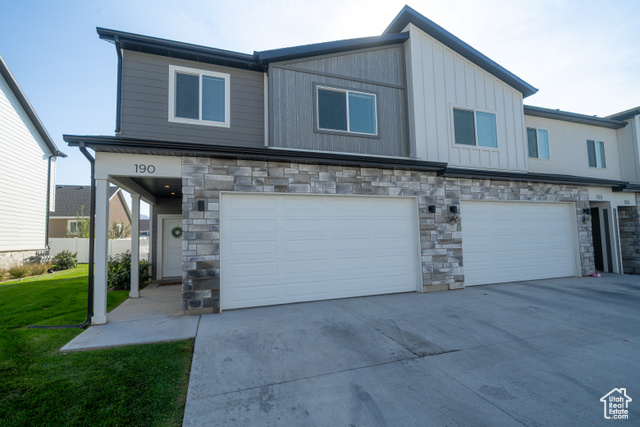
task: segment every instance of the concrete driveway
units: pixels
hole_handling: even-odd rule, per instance
[[[622,421],[605,420],[603,404],[599,399],[614,388],[625,388],[632,399],[628,423],[640,424],[640,276],[605,275],[601,278],[574,278],[482,286],[459,291],[422,294],[398,294],[230,311],[219,315],[202,315],[196,341],[184,422],[188,426],[235,425],[336,426],[545,425],[613,425]]]

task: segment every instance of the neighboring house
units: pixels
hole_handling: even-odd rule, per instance
[[[50,214],[49,231],[49,237],[54,238],[77,237],[78,233],[78,221],[83,218],[88,219],[90,216],[91,186],[65,185],[56,185],[55,211]],[[109,189],[109,228],[111,228],[114,222],[126,228],[131,226],[131,213],[121,189],[111,186]]]
[[[604,119],[522,105],[524,99],[538,90],[412,9],[406,6],[381,36],[324,43],[244,54],[99,28],[99,37],[115,44],[118,57],[116,136],[64,136],[70,146],[86,146],[96,150],[97,214],[95,323],[106,322],[106,201],[109,181],[133,193],[135,218],[141,198],[151,204],[151,258],[154,278],[183,277],[182,308],[195,312],[407,291],[429,292],[499,282],[591,275],[599,265],[606,271],[640,271],[628,247],[638,248],[639,141],[637,109]]]
[[[145,218],[141,217],[140,220],[140,229],[139,227],[140,236],[149,236],[150,232],[149,233],[150,222],[149,218]]]
[[[25,259],[48,247],[47,228],[49,211],[54,205],[54,194],[56,162],[56,157],[67,157],[56,146],[24,94],[1,55],[0,58],[0,157],[2,164],[0,168],[0,192],[1,196],[0,209],[0,267],[5,267],[15,264],[21,264]]]

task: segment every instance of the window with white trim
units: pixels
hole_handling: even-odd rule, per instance
[[[316,121],[318,130],[333,131],[376,136],[377,134],[377,117],[376,96],[375,94],[356,91],[339,89],[321,86],[317,86],[316,89]]]
[[[169,121],[173,122],[224,127],[230,127],[230,74],[169,65]]]
[[[546,159],[550,159],[549,146],[548,131],[544,129],[528,128],[527,127],[528,150],[528,156],[531,158]]]
[[[454,108],[453,110],[454,130],[454,140],[456,144],[492,148],[497,148],[497,136],[496,115],[492,113]]]
[[[599,168],[606,168],[606,162],[604,142],[595,140],[587,140],[588,161],[590,167]]]
[[[74,235],[79,234],[79,222],[81,221],[72,220],[68,220],[67,223],[67,230],[69,235]]]

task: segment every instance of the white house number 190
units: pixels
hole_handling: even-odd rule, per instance
[[[156,170],[155,166],[151,164],[147,165],[143,164],[134,164],[136,173],[146,173],[153,174]]]

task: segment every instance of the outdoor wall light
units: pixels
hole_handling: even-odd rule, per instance
[[[585,208],[584,210],[583,208],[583,213],[586,215],[591,215],[592,213],[590,208]]]
[[[205,209],[205,201],[203,200],[198,200],[197,203],[197,210],[200,211],[204,211]]]
[[[450,215],[447,218],[450,225],[455,225],[460,223],[460,216],[458,213],[458,206],[456,205],[450,205],[449,208]]]
[[[431,213],[436,213],[436,206],[434,205],[429,205],[428,208],[428,212]]]

